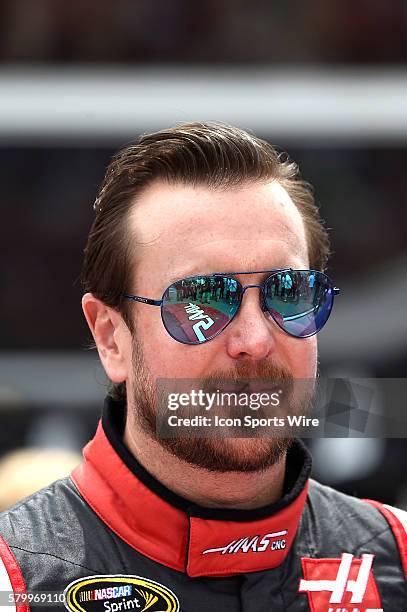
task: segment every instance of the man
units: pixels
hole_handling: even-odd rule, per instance
[[[323,272],[329,251],[328,239],[308,186],[300,180],[296,165],[283,159],[265,142],[229,125],[195,123],[148,135],[118,154],[110,164],[95,207],[96,216],[85,251],[83,309],[111,387],[96,437],[85,447],[83,464],[70,476],[26,500],[0,518],[3,590],[56,595],[65,590],[66,606],[72,610],[146,610],[248,612],[278,611],[351,612],[406,609],[405,575],[407,564],[404,512],[378,504],[350,498],[310,479],[311,457],[302,443],[287,436],[269,437],[161,437],[156,433],[158,389],[156,381],[191,379],[207,388],[220,382],[313,380],[317,372],[317,333],[327,321],[337,289]],[[318,280],[319,292],[302,292],[295,301],[272,290],[282,272],[298,279],[298,286],[309,286]],[[214,286],[220,277],[225,288],[233,282],[234,290],[207,305],[202,288]],[[177,297],[186,278],[197,290],[197,300],[188,303]],[[302,398],[296,408],[307,407]]]

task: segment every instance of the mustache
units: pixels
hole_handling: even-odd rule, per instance
[[[218,370],[212,372],[201,379],[202,389],[210,389],[216,386],[227,385],[231,383],[240,384],[246,381],[259,381],[273,385],[277,383],[283,383],[290,387],[294,381],[293,376],[289,370],[271,362],[263,362],[254,364],[242,363],[233,368]]]

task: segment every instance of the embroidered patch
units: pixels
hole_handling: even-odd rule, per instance
[[[363,554],[360,559],[356,559],[352,554],[343,553],[341,559],[323,559],[301,558],[304,578],[300,580],[299,591],[307,594],[311,612],[383,612],[379,595],[371,567],[374,559],[374,554]]]
[[[170,589],[159,583],[143,577],[130,575],[99,575],[81,578],[70,583],[64,591],[66,609],[76,612],[91,612],[99,610],[106,612],[124,612],[131,610],[142,612],[147,609],[151,612],[179,612],[179,602],[177,597]]]

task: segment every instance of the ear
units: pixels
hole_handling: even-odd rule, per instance
[[[116,310],[108,306],[94,296],[90,293],[86,293],[82,299],[82,306],[85,317],[92,334],[97,347],[100,358],[108,378],[113,382],[118,383],[123,382],[127,379],[130,365],[131,365],[131,351],[132,341],[131,334],[122,317]]]

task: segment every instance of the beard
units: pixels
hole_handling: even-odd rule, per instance
[[[233,472],[246,473],[263,471],[277,464],[283,459],[294,440],[295,436],[289,435],[266,437],[199,437],[195,436],[185,437],[160,437],[157,433],[157,407],[156,387],[145,361],[140,344],[134,331],[132,353],[133,375],[134,384],[131,397],[132,409],[136,423],[149,438],[157,442],[174,457],[192,466],[216,473]],[[234,383],[245,379],[282,382],[288,388],[294,386],[294,378],[288,370],[272,362],[252,364],[241,363],[232,369],[214,372],[199,381],[202,389],[212,389],[214,385]],[[311,394],[297,394],[292,395],[290,403],[290,414],[306,414],[310,412],[311,402]]]

